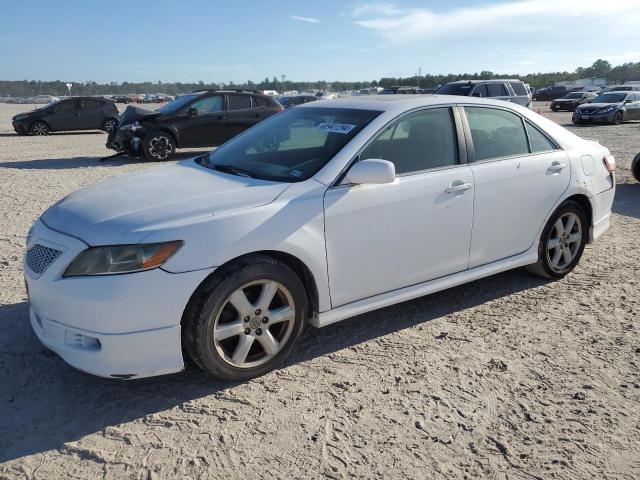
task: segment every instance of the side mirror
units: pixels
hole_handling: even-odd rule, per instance
[[[471,96],[476,97],[481,97],[481,93],[478,91],[474,92],[471,95]]]
[[[359,161],[353,165],[346,175],[344,183],[359,184],[384,184],[393,183],[395,179],[395,167],[393,163],[389,161],[380,159],[368,159]]]
[[[628,104],[633,102],[634,101],[630,99],[626,99],[624,102],[624,104]]]
[[[198,115],[198,111],[197,109],[192,107],[193,108],[189,108],[187,112],[189,116],[196,116]]]

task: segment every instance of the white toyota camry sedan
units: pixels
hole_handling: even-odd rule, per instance
[[[521,266],[551,279],[561,278],[577,266],[586,244],[595,240],[608,228],[615,189],[615,160],[599,143],[582,139],[528,109],[497,100],[441,96],[392,96],[332,100],[306,104],[261,122],[209,154],[175,164],[110,179],[71,194],[47,210],[29,231],[24,266],[30,301],[30,322],[41,342],[79,370],[110,378],[136,378],[182,371],[188,358],[218,378],[239,380],[255,377],[282,365],[308,322],[316,327]]]

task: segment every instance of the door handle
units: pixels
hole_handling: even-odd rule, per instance
[[[566,166],[565,164],[559,163],[558,163],[557,162],[550,165],[547,170],[551,172],[559,172],[565,168]]]
[[[471,183],[464,183],[460,181],[456,181],[458,182],[452,182],[445,190],[446,193],[452,193],[464,191],[470,189],[471,189],[472,185]]]

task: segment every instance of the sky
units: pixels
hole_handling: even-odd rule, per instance
[[[546,71],[570,71],[604,57],[614,65],[640,61],[640,0],[437,0],[357,1],[163,0],[111,1],[71,0],[60,2],[33,0],[23,2],[4,0],[0,1],[0,80],[58,80],[76,82],[146,81],[223,83],[253,81],[284,75],[294,81],[355,81],[415,75],[420,67],[422,73],[470,73],[488,70],[498,73],[526,73]]]

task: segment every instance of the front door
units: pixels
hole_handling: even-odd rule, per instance
[[[73,130],[77,129],[80,123],[79,118],[79,100],[73,99],[69,99],[61,101],[50,107],[51,112],[45,119],[49,125],[52,131],[58,131]]]
[[[514,113],[497,107],[464,107],[473,145],[470,157],[475,187],[473,232],[470,251],[469,268],[489,263],[525,252],[536,241],[546,217],[568,186],[570,178],[570,165],[568,156],[538,129]]]
[[[182,113],[175,119],[174,123],[180,134],[180,147],[193,147],[216,146],[220,144],[224,141],[224,122],[226,117],[226,113],[223,108],[223,96],[218,94],[205,97],[195,101]]]
[[[457,131],[451,109],[442,107],[423,110],[406,115],[390,124],[361,152],[359,159],[375,158],[388,160],[394,163],[397,177],[395,183],[380,185],[339,185],[328,189],[324,197],[326,246],[332,306],[335,307],[365,298],[464,270],[467,266],[473,213],[473,180],[470,167],[459,163]]]

